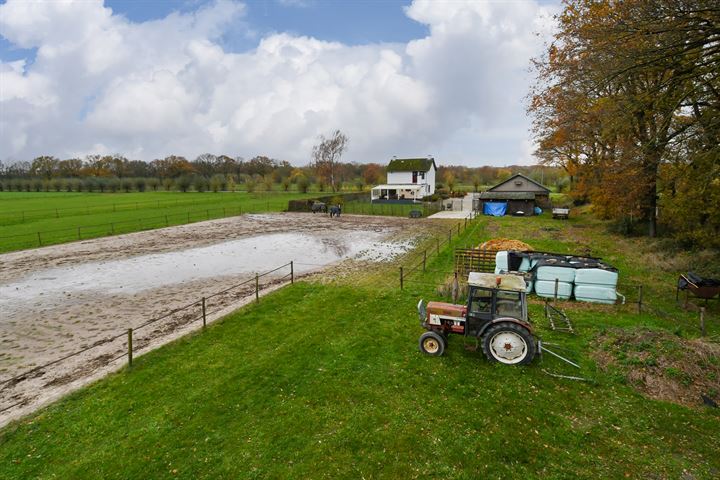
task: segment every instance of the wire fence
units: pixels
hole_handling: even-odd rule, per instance
[[[70,383],[88,376],[101,369],[111,366],[120,359],[127,358],[127,362],[130,367],[136,354],[150,351],[160,340],[184,333],[198,322],[202,321],[202,329],[207,326],[208,318],[237,307],[238,302],[254,298],[254,302],[260,302],[260,293],[271,287],[295,282],[294,261],[262,273],[257,273],[254,277],[171,310],[87,345],[63,356],[0,381],[0,401],[6,404],[0,406],[0,414],[16,407],[30,403],[33,399],[29,391],[36,391],[44,387],[58,386]],[[18,386],[27,386],[26,391],[19,391]],[[49,370],[50,367],[58,367],[56,372]],[[288,273],[280,275],[284,271]]]
[[[212,197],[208,196],[201,199],[194,197],[194,193],[187,193],[188,199],[161,200],[126,202],[118,202],[96,205],[83,205],[74,207],[56,208],[28,209],[10,212],[0,212],[0,227],[34,220],[57,218],[105,213],[127,212],[144,208],[169,208],[183,206],[193,206],[217,203],[220,198],[236,197],[241,194],[248,194],[254,196],[253,200],[262,200],[263,196],[300,195],[309,195],[299,192],[283,192],[279,191],[265,192],[247,192],[239,190],[235,192],[214,192]],[[287,201],[282,198],[282,202]],[[159,195],[164,194],[160,191]]]
[[[0,236],[0,251],[4,251],[35,247],[72,241],[116,235],[138,231],[181,225],[202,221],[270,210],[271,205],[269,201],[264,202],[246,203],[215,208],[201,209],[179,213],[170,213],[162,215],[87,225],[81,225],[59,229],[54,229],[14,235]]]

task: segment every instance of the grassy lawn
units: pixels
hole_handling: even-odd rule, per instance
[[[195,193],[159,192],[123,193],[46,193],[0,192],[0,252],[34,247],[96,237],[162,227],[252,212],[287,210],[288,200],[313,197],[313,194],[291,193]]]
[[[680,311],[650,288],[647,300],[665,306],[681,323],[649,314],[637,315],[632,308],[569,303],[564,304],[579,333],[574,337],[549,331],[541,317],[542,303],[534,299],[530,308],[543,340],[563,344],[563,351],[584,367],[580,373],[547,356],[528,367],[513,368],[488,364],[479,353],[464,350],[461,337],[452,338],[445,357],[423,357],[416,349],[421,331],[414,308],[419,297],[431,298],[442,273],[417,273],[402,291],[397,287],[397,264],[333,281],[304,281],[278,291],[212,325],[205,333],[190,336],[136,359],[133,368],[113,375],[0,432],[0,478],[626,478],[716,478],[720,473],[717,438],[720,427],[719,410],[686,407],[641,396],[620,376],[599,370],[591,355],[596,336],[610,328],[644,327],[672,331],[681,337],[697,337],[690,314]],[[587,246],[619,267],[624,282],[663,282],[672,276],[639,254],[646,242],[603,235],[601,226],[586,216],[559,223],[546,217],[482,219],[453,241],[458,245],[499,236],[522,239],[538,249],[567,252]],[[428,265],[433,271],[452,269],[452,253],[448,249]],[[593,382],[573,382],[549,377],[543,370],[589,377]],[[716,321],[710,334],[719,333]]]

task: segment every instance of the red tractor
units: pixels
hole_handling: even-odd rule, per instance
[[[511,365],[529,364],[540,350],[540,343],[533,333],[533,329],[527,313],[526,284],[523,276],[507,274],[473,273],[468,274],[468,299],[466,305],[458,305],[431,301],[426,306],[421,299],[418,305],[421,326],[429,331],[422,334],[419,340],[419,349],[427,355],[438,356],[443,354],[450,334],[456,334],[475,339],[482,347],[483,352],[490,361]]]

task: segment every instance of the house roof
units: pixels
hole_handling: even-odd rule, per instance
[[[379,185],[372,188],[372,190],[380,189],[397,190],[419,190],[424,187],[424,184],[382,184],[384,185]]]
[[[531,200],[535,199],[535,194],[532,192],[495,192],[488,191],[480,193],[479,198],[483,200]]]
[[[549,193],[551,191],[547,187],[519,173],[512,176],[506,180],[490,188],[488,191],[493,191],[498,188],[512,181],[518,177],[520,177],[542,189]]]
[[[387,167],[387,172],[425,171],[429,171],[432,165],[437,169],[433,158],[411,158],[399,159],[395,158],[390,161]]]

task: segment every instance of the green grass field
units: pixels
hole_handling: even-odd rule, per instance
[[[535,299],[530,307],[544,341],[562,344],[564,353],[582,364],[579,372],[547,356],[530,366],[515,368],[488,364],[479,353],[464,350],[461,337],[452,338],[444,357],[424,357],[416,350],[420,329],[414,309],[418,299],[436,296],[429,285],[443,281],[442,273],[414,273],[400,291],[396,264],[329,282],[300,282],[261,299],[260,304],[237,311],[201,334],[193,335],[136,359],[134,366],[82,390],[0,432],[0,478],[405,478],[716,478],[720,472],[717,444],[720,416],[717,409],[684,406],[643,397],[621,376],[598,369],[591,355],[595,337],[610,328],[646,328],[674,332],[677,338],[697,338],[694,316],[669,303],[657,289],[647,289],[646,301],[670,310],[677,320],[636,313],[633,308],[569,303],[565,306],[579,333],[575,337],[549,331],[541,317],[542,304]],[[663,282],[672,275],[635,254],[649,243],[605,235],[601,225],[586,216],[559,223],[543,218],[477,219],[477,225],[454,239],[455,244],[475,243],[488,238],[509,237],[527,241],[537,249],[569,252],[591,243],[594,251],[620,267],[623,284]],[[430,261],[432,271],[453,269],[450,249]],[[575,382],[549,377],[543,370],[587,377],[593,382]],[[716,311],[709,335],[719,334]]]
[[[243,213],[286,210],[290,199],[309,198],[318,194],[286,193],[257,193],[249,194],[244,192],[204,193],[152,192],[132,193],[51,193],[0,192],[0,252],[16,250],[122,233],[126,233],[223,217]]]

